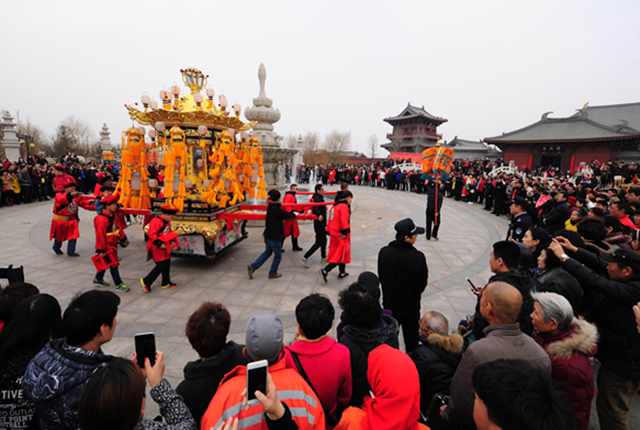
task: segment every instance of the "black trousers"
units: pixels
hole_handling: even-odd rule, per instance
[[[319,248],[321,252],[321,256],[324,260],[326,257],[326,248],[327,242],[326,231],[323,225],[316,226],[314,222],[315,242],[307,252],[305,253],[304,258],[307,259],[312,255],[313,255]]]
[[[442,218],[441,214],[438,214],[437,224],[435,222],[435,214],[427,211],[426,218],[426,238],[431,240],[431,237],[437,238],[438,232],[441,222]]]
[[[327,272],[328,273],[336,267],[339,267],[339,273],[345,273],[346,269],[346,265],[342,263],[330,263],[324,268],[325,272]]]
[[[418,310],[411,312],[403,311],[402,313],[398,313],[394,310],[392,310],[394,317],[402,328],[405,347],[405,351],[408,353],[412,352],[418,345],[419,328],[420,318],[420,311]]]
[[[162,274],[162,284],[160,285],[166,286],[171,282],[170,277],[170,272],[171,258],[159,262],[155,262],[156,265],[151,271],[144,279],[144,284],[150,287],[160,274]]]

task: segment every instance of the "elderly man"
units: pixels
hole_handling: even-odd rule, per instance
[[[517,320],[522,303],[522,295],[516,288],[504,282],[493,282],[483,289],[480,305],[481,314],[490,325],[484,329],[485,337],[471,344],[464,354],[452,381],[450,388],[451,396],[448,405],[441,408],[441,415],[444,428],[449,429],[455,429],[464,428],[473,423],[474,392],[472,378],[474,371],[482,364],[502,358],[507,359],[522,359],[551,377],[551,364],[548,354],[533,339],[521,332]]]
[[[633,250],[619,249],[610,254],[603,253],[599,256],[586,250],[575,247],[565,238],[559,237],[553,240],[549,248],[563,263],[563,269],[575,277],[585,289],[593,290],[604,297],[592,312],[592,319],[600,333],[597,357],[602,365],[597,377],[598,393],[596,404],[602,430],[628,428],[627,414],[635,397],[640,389],[640,377],[628,352],[640,346],[640,335],[637,331],[632,307],[640,300],[640,254]]]

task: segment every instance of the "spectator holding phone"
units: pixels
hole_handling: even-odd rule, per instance
[[[91,290],[75,297],[64,312],[62,325],[66,338],[54,340],[47,343],[28,365],[22,383],[25,397],[35,404],[41,430],[57,429],[77,430],[77,412],[80,395],[84,386],[97,368],[103,367],[116,358],[102,353],[101,346],[111,340],[116,328],[116,315],[120,299],[115,293],[108,291]]]
[[[143,371],[136,363],[136,355],[132,360],[116,359],[96,371],[86,385],[80,398],[78,416],[79,427],[84,430],[110,430],[114,429],[127,430],[162,430],[166,429],[197,430],[198,426],[182,399],[172,388],[164,376],[165,365],[163,352],[156,351],[155,365],[151,366],[149,359],[145,357],[145,367]],[[159,404],[161,414],[168,424],[154,420],[140,422],[145,409],[145,377],[151,387],[150,396]]]
[[[285,411],[281,419],[288,420],[292,409],[297,412],[293,418],[299,429],[325,429],[325,418],[322,406],[314,392],[296,371],[286,367],[286,353],[283,342],[283,324],[276,314],[256,314],[249,319],[246,326],[246,345],[244,349],[244,355],[250,363],[266,359],[269,366],[268,370],[273,382],[284,395],[281,398]],[[247,366],[237,366],[224,377],[201,421],[201,429],[217,428],[231,417],[236,417],[240,420],[250,418],[256,421],[244,429],[257,430],[270,428],[269,421],[279,421],[278,417],[271,416],[271,412],[258,403],[245,408],[238,408],[239,399],[246,392],[247,382]],[[271,385],[267,381],[267,396]],[[259,393],[256,399],[260,400]]]

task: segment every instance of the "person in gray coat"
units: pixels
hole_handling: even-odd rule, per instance
[[[451,395],[448,405],[441,407],[442,424],[445,429],[461,429],[473,424],[473,413],[475,394],[472,381],[473,372],[481,365],[499,359],[523,359],[551,378],[551,364],[548,354],[530,337],[522,333],[517,321],[522,302],[522,295],[516,288],[504,282],[493,282],[483,289],[480,305],[480,310],[483,317],[490,323],[484,330],[485,337],[471,344],[465,352],[453,378],[450,388]]]

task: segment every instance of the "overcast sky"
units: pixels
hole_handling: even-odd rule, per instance
[[[394,1],[171,1],[3,0],[0,4],[0,109],[17,111],[52,135],[57,125],[70,115],[88,122],[98,133],[104,122],[110,127],[114,144],[131,122],[123,105],[138,102],[145,91],[158,102],[158,91],[175,83],[182,85],[179,69],[195,66],[210,76],[209,83],[218,95],[223,92],[231,103],[240,102],[244,110],[260,92],[257,74],[261,61],[267,69],[266,92],[283,116],[274,129],[283,136],[315,131],[323,135],[333,130],[351,133],[351,149],[364,152],[371,134],[383,144],[391,128],[382,118],[399,114],[409,102],[450,121],[438,129],[447,141],[455,137],[478,140],[532,124],[546,111],[554,111],[552,117],[569,116],[586,102],[595,105],[640,102],[640,0],[596,1],[592,0]]]

